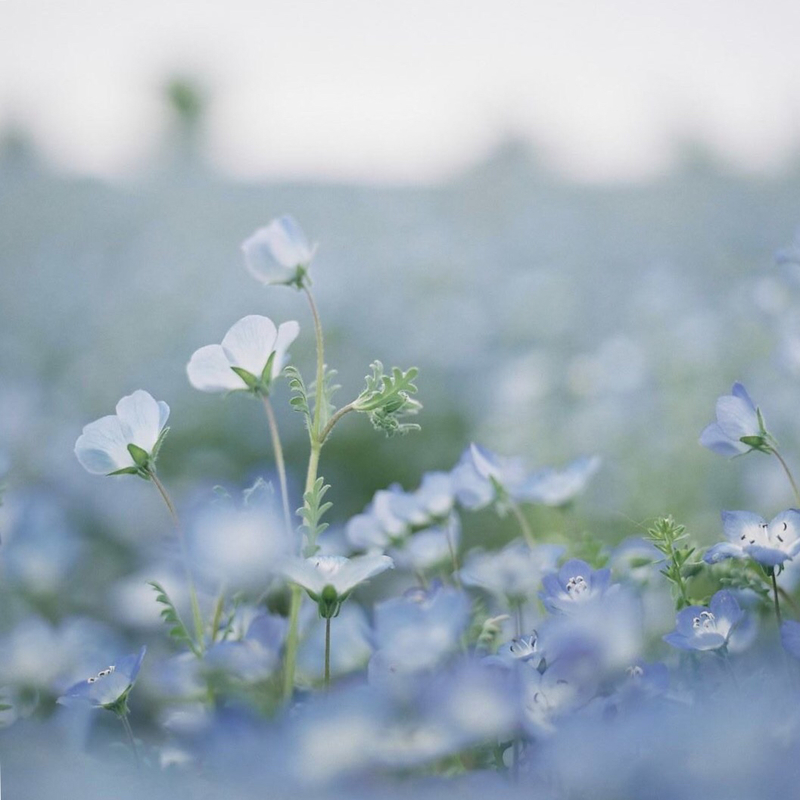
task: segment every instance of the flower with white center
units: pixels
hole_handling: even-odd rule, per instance
[[[75,453],[82,466],[91,474],[136,474],[145,477],[152,471],[159,449],[168,430],[165,426],[170,412],[169,406],[164,401],[157,401],[146,391],[139,390],[121,399],[116,405],[116,414],[103,417],[85,426],[75,445]]]
[[[700,606],[690,606],[677,613],[675,630],[663,637],[666,642],[680,649],[687,650],[715,650],[726,646],[733,630],[743,618],[743,612],[733,595],[727,590],[718,591],[712,598],[708,608]]]
[[[309,596],[319,604],[320,614],[324,617],[336,616],[342,603],[357,586],[372,577],[394,566],[393,560],[385,555],[368,555],[351,558],[331,555],[319,555],[304,559],[296,558],[284,560],[281,571],[288,580],[305,589]]]
[[[769,447],[768,437],[760,411],[755,405],[743,385],[737,382],[733,385],[731,394],[719,397],[716,404],[716,422],[709,425],[704,429],[699,440],[701,445],[722,456],[731,457],[746,453],[753,449],[764,450]]]
[[[580,559],[570,559],[559,570],[557,574],[550,574],[543,577],[544,592],[539,593],[543,603],[548,610],[554,613],[576,613],[585,604],[600,597],[608,590],[611,574],[609,569],[594,570],[590,565]]]
[[[123,717],[127,712],[127,698],[135,682],[147,648],[143,646],[139,652],[127,656],[86,679],[75,684],[64,692],[59,701],[63,703],[74,699],[88,701],[91,705],[111,710]]]
[[[796,556],[800,550],[800,510],[790,509],[779,514],[768,523],[761,517],[753,513],[741,511],[722,511],[722,517],[724,533],[727,540],[711,547],[704,555],[705,562],[713,564],[728,558],[751,558],[764,566],[773,568]]]
[[[187,366],[188,379],[194,388],[207,392],[244,391],[267,395],[273,380],[279,376],[284,365],[288,348],[298,335],[300,327],[296,321],[284,322],[278,328],[267,316],[249,315],[236,322],[228,331],[220,344],[207,345],[194,352]]]
[[[259,229],[242,244],[246,267],[254,278],[266,285],[294,285],[300,288],[303,284],[307,272],[316,250],[316,245],[310,245],[302,229],[292,216],[284,215],[273,220],[266,226]]]

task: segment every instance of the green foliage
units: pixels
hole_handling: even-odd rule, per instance
[[[582,560],[589,564],[596,569],[604,568],[610,556],[604,542],[596,537],[587,532],[583,532],[579,540],[573,550],[574,557]]]
[[[770,588],[769,583],[770,579],[763,567],[749,560],[729,559],[724,566],[724,572],[719,577],[721,587],[737,590],[749,590],[755,593],[764,601],[770,602]]]
[[[157,592],[156,601],[160,604],[164,606],[160,614],[165,623],[169,628],[169,635],[177,641],[185,645],[196,655],[200,655],[196,645],[179,615],[177,610],[163,587],[157,581],[149,581],[148,584]]]
[[[309,394],[301,374],[294,366],[289,366],[283,371],[287,378],[292,396],[290,400],[290,404],[294,410],[304,415],[307,427],[310,429],[311,423],[311,408],[309,398]]]
[[[684,526],[676,523],[672,517],[668,516],[657,520],[653,527],[649,528],[647,538],[665,557],[665,565],[660,571],[672,585],[672,591],[677,611],[693,604],[688,592],[687,582],[704,568],[704,563],[696,558],[696,549],[688,544],[689,537]]]
[[[485,653],[494,653],[497,649],[502,631],[502,624],[510,618],[506,614],[497,616],[485,618],[481,625],[476,638],[475,643],[476,650]]]
[[[390,375],[385,374],[381,361],[375,361],[370,366],[373,373],[365,378],[366,384],[365,388],[353,403],[354,410],[367,414],[374,427],[389,436],[401,434],[420,429],[420,425],[401,421],[402,416],[416,415],[422,407],[421,403],[410,396],[418,392],[414,382],[419,370],[413,367],[405,372],[396,367],[392,368]]]
[[[319,535],[327,529],[329,523],[322,523],[321,518],[332,506],[332,502],[322,502],[331,485],[324,484],[324,477],[318,477],[311,489],[303,495],[304,506],[297,510],[298,515],[303,519],[303,531],[306,544],[304,549],[306,557],[312,556],[316,551],[316,542]]]
[[[312,385],[314,400],[314,412],[316,415],[316,407],[318,402],[320,405],[319,420],[319,432],[324,429],[335,409],[332,402],[333,395],[342,387],[333,382],[338,372],[333,369],[325,369],[324,374],[322,388],[321,392],[317,392],[316,381]]]

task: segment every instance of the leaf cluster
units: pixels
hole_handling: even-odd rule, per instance
[[[323,502],[326,493],[330,489],[330,485],[324,483],[324,477],[318,477],[312,488],[303,495],[304,505],[296,512],[303,520],[302,528],[306,544],[305,551],[306,558],[312,556],[316,550],[316,543],[318,536],[328,528],[328,523],[321,522],[321,518],[332,506],[332,502]]]
[[[353,403],[353,409],[367,414],[376,430],[381,430],[388,436],[403,434],[420,429],[420,425],[403,421],[402,417],[416,415],[422,408],[422,404],[411,396],[418,391],[414,381],[419,371],[415,366],[405,371],[393,366],[390,374],[385,374],[382,363],[376,360],[370,366],[372,374],[365,377],[365,388]]]
[[[688,581],[695,576],[704,568],[704,563],[697,558],[696,548],[690,545],[689,536],[684,526],[676,523],[672,516],[659,518],[647,533],[647,538],[665,557],[665,564],[660,571],[672,585],[673,596],[678,610],[693,604],[688,592]]]
[[[161,584],[155,581],[148,581],[148,583],[156,592],[156,601],[164,607],[160,613],[163,620],[169,628],[169,636],[189,648],[195,655],[199,655],[198,648],[189,632],[182,620],[176,608],[170,599],[166,591]]]

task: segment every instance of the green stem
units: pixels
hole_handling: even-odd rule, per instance
[[[290,538],[293,530],[288,494],[286,471],[283,451],[276,419],[269,397],[265,395],[262,398],[268,422],[273,448],[276,467],[278,474],[284,517],[287,533]]]
[[[336,423],[346,414],[355,409],[354,401],[337,410],[332,416],[324,428],[320,436],[320,445],[324,444]]]
[[[326,625],[325,634],[325,651],[324,674],[324,684],[327,690],[330,686],[331,681],[330,670],[331,633],[331,617],[326,617],[325,621]]]
[[[127,714],[117,714],[120,720],[126,733],[126,735],[132,750],[137,771],[141,771],[141,764],[137,745],[134,737],[133,732],[127,717]]]
[[[769,450],[779,461],[791,485],[796,500],[799,506],[800,504],[800,491],[788,465],[778,450],[774,447],[770,447]]]
[[[320,318],[313,296],[308,286],[302,285],[309,303],[315,330],[317,355],[316,392],[313,420],[309,430],[310,446],[311,446],[304,494],[312,490],[317,478],[320,451],[322,444],[320,432],[324,379],[324,341]],[[291,591],[291,596],[289,616],[289,628],[286,645],[283,678],[283,700],[288,703],[293,694],[299,636],[298,629],[300,609],[303,597],[301,588],[293,584]]]
[[[518,505],[512,500],[509,497],[507,500],[508,506],[518,522],[524,536],[530,547],[533,547],[537,544],[532,530],[527,520]]]
[[[774,606],[779,629],[782,624],[782,617],[779,602],[779,592],[777,584],[776,576],[774,567],[770,569],[771,582],[773,590]]]
[[[149,476],[165,503],[171,517],[180,545],[189,592],[198,650],[201,654],[204,650],[203,633],[203,623],[196,590],[192,574],[188,552],[182,526],[175,507],[164,486],[154,472],[150,472]]]
[[[315,405],[311,435],[314,442],[321,443],[320,428],[323,395],[324,373],[324,341],[321,323],[317,307],[309,287],[304,284],[303,288],[308,300],[314,324],[316,340],[317,358]]]

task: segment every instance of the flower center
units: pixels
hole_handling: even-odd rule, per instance
[[[716,619],[713,613],[709,611],[702,611],[699,615],[694,617],[692,621],[692,628],[700,633],[706,633],[717,632]]]
[[[569,579],[566,584],[566,591],[570,597],[577,597],[589,591],[589,585],[582,575],[577,575]]]
[[[510,653],[517,658],[525,658],[534,654],[536,645],[536,635],[531,635],[531,636],[516,638],[512,640],[509,646]]]
[[[92,684],[101,678],[105,677],[111,674],[115,671],[115,666],[112,665],[105,669],[100,671],[96,676],[89,677],[87,680],[87,683]]]
[[[641,666],[634,665],[628,667],[626,671],[627,676],[631,679],[636,680],[640,679],[643,676],[644,672]]]

